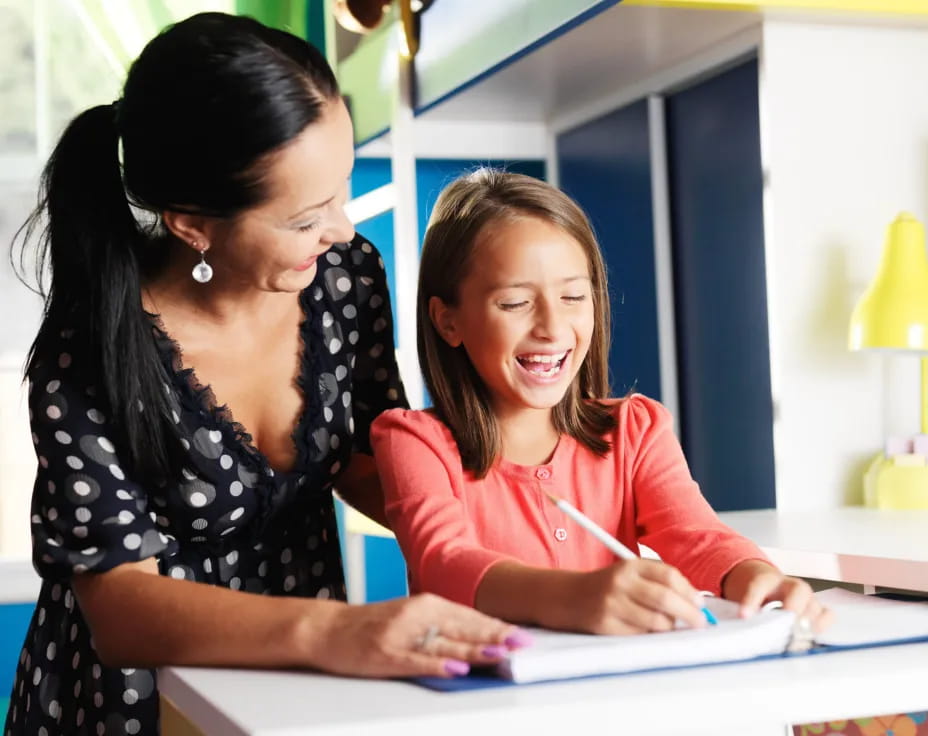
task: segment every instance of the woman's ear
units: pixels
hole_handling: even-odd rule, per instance
[[[162,214],[162,220],[166,228],[177,238],[199,252],[205,252],[211,245],[211,232],[210,221],[204,216],[165,210]]]
[[[457,347],[461,345],[462,341],[458,334],[455,317],[455,310],[451,307],[447,305],[437,295],[430,298],[428,303],[430,320],[438,333],[451,347]]]

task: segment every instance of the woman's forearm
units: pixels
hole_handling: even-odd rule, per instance
[[[165,665],[206,665],[260,667],[314,667],[317,646],[324,641],[326,626],[346,605],[336,601],[259,595],[158,575],[152,559],[141,563],[123,565],[104,573],[79,575],[72,580],[79,604],[90,626],[96,649],[103,662],[109,666],[155,667]]]

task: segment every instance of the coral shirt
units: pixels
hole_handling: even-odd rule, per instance
[[[544,568],[591,570],[611,564],[616,559],[608,549],[547,500],[541,491],[548,491],[567,500],[634,551],[640,541],[657,552],[664,561],[678,568],[696,588],[719,593],[722,579],[735,564],[748,559],[766,559],[758,548],[720,522],[693,481],[673,430],[670,412],[657,402],[636,394],[613,405],[618,424],[611,438],[612,450],[602,458],[566,434],[562,436],[548,464],[524,467],[499,458],[482,480],[463,468],[457,446],[448,427],[428,411],[389,410],[376,419],[371,430],[372,443],[385,494],[386,511],[407,562],[412,592],[430,592],[473,606],[478,585],[489,568],[504,559]]]

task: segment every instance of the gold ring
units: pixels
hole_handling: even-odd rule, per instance
[[[428,627],[423,635],[416,640],[415,644],[415,648],[421,651],[426,651],[433,642],[440,634],[440,626],[433,624]]]

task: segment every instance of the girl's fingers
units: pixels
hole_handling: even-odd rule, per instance
[[[642,567],[642,586],[636,589],[633,595],[640,604],[669,618],[673,629],[675,620],[681,620],[690,626],[696,628],[705,626],[707,622],[702,610],[702,598],[698,593],[679,571],[668,565],[661,563]]]

